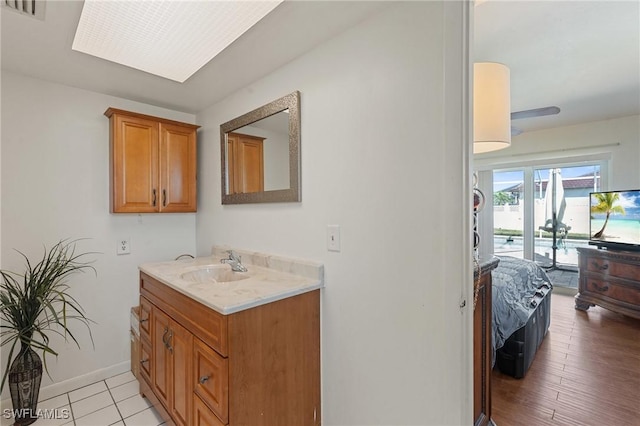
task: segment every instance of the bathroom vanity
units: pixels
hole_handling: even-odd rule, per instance
[[[230,265],[220,263],[224,250],[214,249],[214,256],[187,260],[140,265],[140,393],[149,399],[168,422],[180,425],[320,425],[320,289],[323,284],[323,267],[319,264],[233,250],[241,256],[248,272],[233,272]]]

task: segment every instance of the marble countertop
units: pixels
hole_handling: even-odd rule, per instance
[[[146,263],[138,266],[141,271],[174,289],[222,314],[226,315],[324,287],[324,270],[322,264],[308,261],[234,249],[234,252],[242,257],[242,263],[248,270],[245,274],[249,278],[226,282],[217,282],[210,280],[195,281],[184,278],[182,274],[210,267],[232,270],[229,265],[221,264],[220,260],[227,257],[225,252],[230,248],[215,246],[211,256],[154,263]]]

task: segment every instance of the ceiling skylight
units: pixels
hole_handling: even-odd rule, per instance
[[[282,2],[282,0],[268,1],[220,1],[216,0],[200,1],[182,1],[176,0],[128,1],[85,0],[73,43],[72,49],[182,83]]]

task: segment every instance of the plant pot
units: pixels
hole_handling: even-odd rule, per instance
[[[38,418],[37,405],[40,387],[43,369],[41,360],[37,353],[29,346],[23,345],[19,353],[12,363],[9,372],[9,384],[13,407],[13,413],[15,420],[15,425],[28,425],[34,423]]]

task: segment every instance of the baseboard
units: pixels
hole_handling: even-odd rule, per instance
[[[74,390],[129,371],[131,364],[129,360],[76,377],[52,384],[41,388],[39,395],[39,400],[42,401]],[[1,407],[11,407],[12,403],[10,398],[3,400],[0,404]]]

